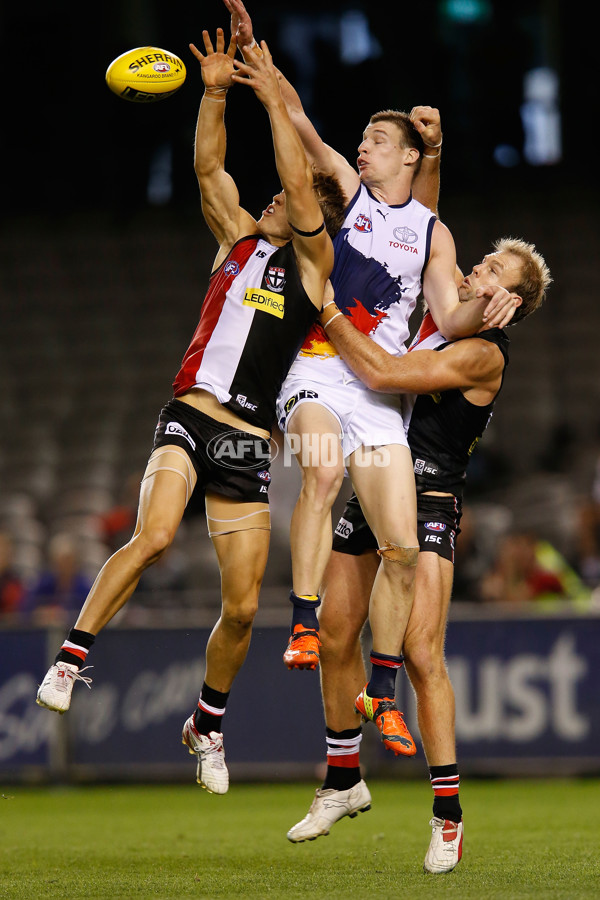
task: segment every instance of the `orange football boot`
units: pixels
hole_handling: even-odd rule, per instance
[[[293,632],[290,636],[287,648],[283,656],[283,660],[288,669],[304,669],[315,670],[319,662],[319,648],[321,644],[318,631],[313,629],[308,629],[298,623],[294,628]]]
[[[402,713],[398,710],[395,701],[390,698],[372,698],[367,694],[366,686],[356,699],[355,704],[355,709],[362,717],[364,721],[372,721],[379,729],[384,746],[393,751],[395,755],[412,756],[416,754],[416,745],[404,722]]]

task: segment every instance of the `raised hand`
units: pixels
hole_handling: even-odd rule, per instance
[[[235,38],[231,38],[227,51],[225,53],[225,42],[223,28],[218,28],[216,34],[216,51],[213,47],[208,31],[203,30],[202,34],[206,54],[202,54],[194,44],[189,45],[191,51],[201,65],[201,73],[206,90],[222,91],[228,89],[233,83],[233,75],[234,71],[233,60],[236,50],[236,43]]]
[[[252,45],[254,40],[253,35],[253,28],[251,19],[242,1],[240,0],[224,0],[224,3],[231,15],[231,35],[237,40],[237,45],[241,48]]]
[[[246,46],[242,48],[244,55],[245,63],[234,59],[235,72],[233,76],[233,81],[251,86],[260,101],[267,107],[272,103],[282,101],[277,72],[274,66],[270,52],[265,41],[261,41],[260,45],[253,48]]]
[[[481,285],[476,292],[477,299],[489,299],[483,314],[483,320],[488,330],[495,327],[504,328],[509,324],[513,317],[516,310],[523,300],[514,292],[510,292],[505,288],[498,285]]]
[[[441,146],[442,136],[440,114],[438,109],[427,106],[417,106],[412,109],[410,115],[410,119],[414,126],[421,136],[426,146],[430,148],[438,148]]]

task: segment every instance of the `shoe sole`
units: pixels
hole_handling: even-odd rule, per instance
[[[291,663],[285,662],[286,667],[290,671],[295,669],[300,670],[308,670],[315,671],[319,663],[317,661],[313,663]]]
[[[293,838],[287,835],[288,840],[293,843],[299,843],[309,841],[313,841],[322,836],[329,836],[330,830],[319,832],[319,833],[310,837],[309,836],[300,838]],[[343,818],[347,817],[352,819],[356,818],[359,812],[363,813],[371,809],[371,805],[370,803],[350,813],[347,813],[335,822],[332,824],[335,824]]]
[[[444,875],[448,874],[453,871],[458,863],[451,867],[452,868],[433,870],[429,869],[423,864],[423,873],[430,875]]]
[[[320,659],[319,653],[315,651],[306,650],[308,651],[302,651],[302,657],[299,653],[297,657],[287,657],[287,650],[283,657],[283,662],[289,670],[296,668],[299,669],[307,669],[314,670],[318,666]]]
[[[36,704],[41,707],[47,709],[51,711],[55,711],[61,715],[68,711],[69,707],[62,709],[55,706],[52,706],[44,702],[37,698],[36,699]]]
[[[284,654],[283,660],[288,670],[297,669],[302,669],[315,670],[319,664],[320,659],[318,653],[308,651],[310,652],[306,654],[315,658],[313,659],[296,660],[294,659],[286,659]]]

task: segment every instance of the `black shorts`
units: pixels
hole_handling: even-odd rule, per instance
[[[271,478],[269,470],[271,461],[269,442],[257,435],[235,429],[230,425],[215,420],[186,403],[173,398],[161,411],[154,437],[153,449],[167,445],[175,445],[183,448],[193,464],[198,479],[195,492],[211,491],[241,502],[257,502],[268,503],[268,491]]]
[[[421,494],[417,496],[417,531],[420,550],[433,552],[454,563],[455,542],[460,530],[459,525],[462,513],[462,503],[457,497],[440,497]],[[353,494],[348,501],[335,530],[332,549],[339,552],[357,556],[368,550],[377,549],[377,541],[366,521],[356,495]]]

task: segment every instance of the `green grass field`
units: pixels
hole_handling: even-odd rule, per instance
[[[420,898],[442,896],[481,900],[527,898],[575,900],[600,896],[600,827],[598,823],[600,780],[563,780],[464,780],[460,795],[465,813],[465,847],[462,861],[452,874],[440,876],[423,875],[422,862],[428,843],[431,794],[428,784],[396,781],[370,781],[374,808],[352,820],[345,818],[335,825],[329,836],[294,846],[285,839],[288,828],[306,814],[316,784],[233,785],[226,796],[207,795],[197,785],[51,788],[0,786],[0,898],[87,898],[289,898],[295,900],[318,898]]]

